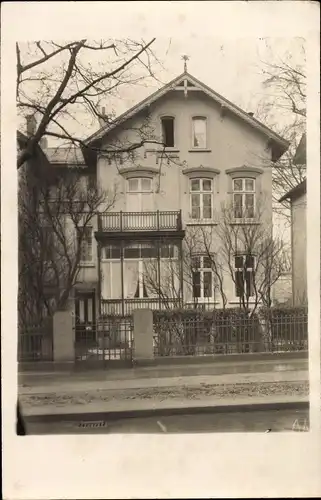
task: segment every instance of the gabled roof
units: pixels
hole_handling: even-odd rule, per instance
[[[279,200],[280,203],[286,200],[291,200],[291,201],[296,199],[302,195],[306,193],[306,180],[305,178],[302,182],[293,188],[284,195]]]
[[[289,142],[284,139],[276,133],[264,125],[251,115],[240,108],[191,75],[186,71],[148,97],[122,114],[111,124],[105,125],[87,139],[86,143],[89,147],[104,137],[118,126],[134,116],[145,108],[149,106],[177,86],[187,80],[187,84],[195,87],[199,90],[203,92],[224,108],[240,118],[245,122],[265,135],[271,142],[272,149],[274,149],[273,160],[275,161],[289,148]]]
[[[293,163],[296,165],[306,165],[306,135],[305,132],[302,136],[294,156]]]

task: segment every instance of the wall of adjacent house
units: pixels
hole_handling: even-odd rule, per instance
[[[291,202],[292,232],[292,274],[293,300],[295,305],[299,305],[306,302],[307,298],[307,283],[306,242],[307,231],[306,230],[306,211],[307,203],[306,194],[304,194]]]
[[[137,150],[135,159],[114,162],[105,157],[99,157],[97,171],[98,184],[106,190],[115,185],[119,195],[112,211],[131,211],[131,202],[127,190],[128,177],[146,168],[146,174],[139,173],[153,178],[153,192],[150,210],[182,210],[183,228],[188,232],[195,222],[191,219],[190,196],[190,180],[192,176],[201,178],[202,170],[190,173],[193,168],[210,169],[203,176],[213,178],[213,202],[215,215],[213,223],[219,221],[222,204],[230,204],[232,200],[232,177],[225,171],[242,166],[260,168],[261,172],[256,176],[256,199],[262,213],[261,222],[272,228],[272,172],[270,164],[271,153],[266,137],[228,112],[223,117],[219,106],[206,96],[197,91],[190,91],[185,99],[183,92],[174,91],[149,107],[149,114],[143,113],[126,123],[120,130],[110,135],[104,145],[106,147],[112,143],[129,144],[141,141],[137,131],[148,124],[155,140],[161,140],[161,116],[175,116],[175,147],[168,150],[171,162],[157,154],[163,147],[156,144],[148,144]],[[205,151],[199,151],[192,148],[192,116],[205,116],[207,120],[207,147]],[[227,295],[231,304],[238,303],[232,278],[227,274],[224,282]],[[184,296],[188,297],[188,286]],[[210,168],[218,171],[211,172]]]

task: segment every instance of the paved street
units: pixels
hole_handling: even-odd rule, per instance
[[[292,410],[252,411],[246,412],[212,413],[189,415],[180,415],[139,418],[127,418],[115,421],[79,422],[27,423],[27,431],[31,434],[62,434],[133,433],[185,433],[208,432],[265,432],[270,428],[271,432],[302,431],[308,431],[308,410]]]

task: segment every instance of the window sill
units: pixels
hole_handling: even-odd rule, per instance
[[[248,304],[249,305],[255,305],[256,303],[258,304],[261,302],[255,302],[257,301],[253,298],[254,299],[249,299]],[[240,301],[236,299],[234,299],[229,301],[229,304],[234,304],[239,305],[240,303]],[[241,305],[242,307],[242,304]]]
[[[208,153],[212,152],[212,150],[208,148],[192,148],[187,151],[192,153],[195,152],[204,153]]]
[[[210,301],[207,299],[198,299],[197,302],[195,302],[189,301],[185,303],[190,306],[197,305],[215,305],[220,304],[220,301],[213,301],[215,300]]]
[[[93,262],[80,262],[79,267],[87,268],[88,267],[95,267],[95,263]]]
[[[247,224],[254,225],[258,225],[261,223],[255,219],[235,219],[230,222],[230,225],[242,225]]]
[[[218,222],[212,219],[207,219],[209,220],[195,220],[186,222],[186,226],[213,226],[218,225]]]

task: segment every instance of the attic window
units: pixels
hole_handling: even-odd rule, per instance
[[[165,145],[165,147],[174,147],[174,117],[170,117],[166,116],[168,117],[163,117],[161,121],[162,123],[162,140]]]

